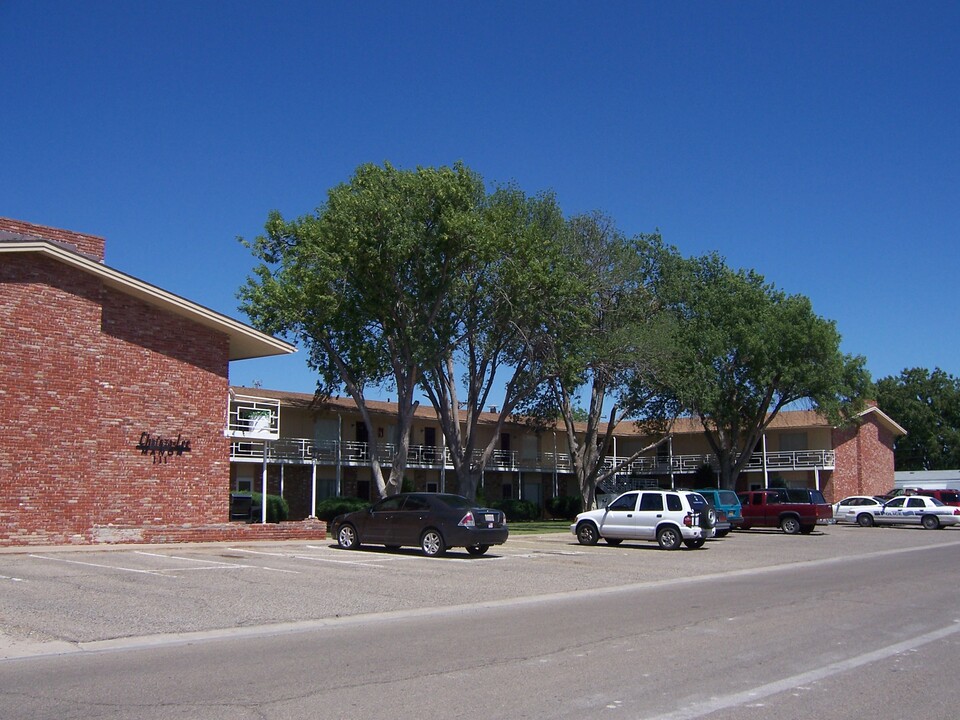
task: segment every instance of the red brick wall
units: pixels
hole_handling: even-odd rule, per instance
[[[836,454],[836,468],[825,490],[828,500],[834,502],[850,495],[869,495],[882,494],[890,490],[894,483],[894,438],[891,432],[883,427],[868,415],[863,423],[852,428],[834,429],[833,442]]]
[[[90,256],[103,263],[105,255],[105,238],[63,229],[49,227],[7,218],[0,218],[0,231],[5,231],[32,238],[45,239],[68,245],[82,253]]]
[[[0,266],[0,411],[3,424],[0,433],[0,545],[21,545],[51,543],[144,542],[254,538],[267,539],[281,532],[277,526],[256,530],[242,523],[229,523],[229,441],[223,436],[227,393],[228,337],[103,286],[97,277],[33,253],[5,255]],[[143,432],[168,441],[189,441],[189,452],[165,454],[138,451]],[[285,526],[289,536],[324,537],[323,526]]]

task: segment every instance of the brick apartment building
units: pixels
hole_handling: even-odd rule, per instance
[[[293,346],[105,265],[105,241],[100,237],[0,218],[0,509],[0,545],[77,544],[323,537],[324,524],[309,520],[318,499],[339,494],[372,498],[369,443],[391,439],[395,405],[372,402],[375,428],[368,432],[351,400],[336,397],[318,405],[312,395],[228,386],[229,362],[292,352]],[[829,499],[884,492],[893,487],[893,441],[904,430],[875,407],[869,407],[854,427],[837,429],[813,412],[783,412],[768,430],[739,481],[742,488],[777,484],[821,488]],[[544,507],[549,497],[577,494],[562,431],[534,431],[519,421],[503,428],[482,482],[485,499],[522,498]],[[688,486],[697,470],[713,460],[696,423],[678,423],[669,442],[631,464],[613,483],[665,486]],[[422,406],[417,413],[408,461],[408,479],[420,490],[456,490],[451,463],[434,410]],[[229,522],[230,491],[262,489],[286,497],[294,522],[269,525]],[[628,422],[618,429],[610,464],[631,455],[651,441]],[[493,414],[480,420],[489,437],[495,426]]]
[[[290,353],[295,348],[257,330],[104,265],[105,241],[100,237],[0,218],[0,492],[0,545],[208,540],[271,536],[281,528],[229,523],[229,441],[224,434],[230,361]],[[285,529],[322,537],[322,524]]]

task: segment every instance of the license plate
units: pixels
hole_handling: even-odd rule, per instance
[[[495,521],[496,517],[494,514],[485,514],[484,519],[489,522],[492,523]]]

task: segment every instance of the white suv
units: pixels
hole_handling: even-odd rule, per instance
[[[715,511],[702,495],[689,491],[637,490],[622,494],[604,508],[580,513],[570,528],[582,545],[595,545],[601,537],[609,544],[616,545],[625,540],[644,540],[657,541],[662,549],[675,550],[683,543],[690,549],[701,548],[707,539],[714,536],[716,520]]]

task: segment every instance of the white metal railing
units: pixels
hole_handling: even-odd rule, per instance
[[[233,395],[230,400],[228,407],[225,436],[235,438],[245,438],[261,440],[275,440],[279,438],[280,428],[280,404],[279,400],[249,396]]]
[[[231,460],[238,461],[262,462],[266,451],[267,461],[280,463],[361,466],[370,464],[370,448],[368,443],[354,441],[316,440],[300,438],[288,438],[267,442],[236,438],[231,441]],[[814,470],[829,470],[835,468],[835,452],[831,450],[767,452],[765,462],[763,453],[753,453],[743,470],[752,471]],[[660,475],[693,473],[706,464],[717,468],[716,458],[710,454],[688,455],[638,457],[618,470],[618,475]],[[485,467],[494,470],[551,471],[571,472],[570,455],[562,453],[543,453],[533,457],[520,456],[516,451],[495,450]],[[453,467],[449,449],[437,446],[411,445],[407,452],[407,466],[431,468]],[[396,446],[392,443],[378,443],[380,461],[385,466],[391,465]],[[626,460],[626,456],[606,456],[603,466],[605,470],[613,469]],[[474,450],[474,458],[479,460],[482,451]]]

